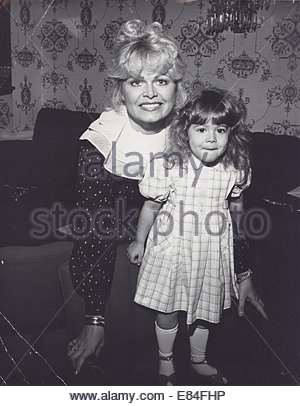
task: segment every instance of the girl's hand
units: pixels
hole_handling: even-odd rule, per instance
[[[133,241],[129,246],[127,250],[127,255],[131,262],[131,263],[136,264],[139,266],[141,263],[144,253],[144,244],[136,241]]]

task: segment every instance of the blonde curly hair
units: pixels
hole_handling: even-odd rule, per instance
[[[155,22],[147,25],[140,20],[135,19],[125,22],[122,26],[117,36],[114,48],[114,54],[110,71],[108,76],[113,82],[113,92],[111,98],[112,107],[117,110],[120,106],[124,104],[122,97],[122,82],[130,77],[138,77],[143,70],[155,71],[160,75],[166,75],[177,84],[176,91],[176,106],[181,105],[185,98],[185,92],[182,86],[181,82],[185,72],[186,65],[179,54],[177,46],[171,38],[163,34],[163,29],[161,23]]]

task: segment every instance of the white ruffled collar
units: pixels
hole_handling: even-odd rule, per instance
[[[122,107],[118,112],[114,110],[104,111],[98,119],[93,122],[80,138],[82,140],[88,140],[102,153],[105,158],[104,167],[110,172],[122,177],[134,179],[141,179],[147,165],[154,156],[164,150],[166,139],[166,128],[157,134],[149,135],[145,134],[132,129],[128,117],[126,108]]]

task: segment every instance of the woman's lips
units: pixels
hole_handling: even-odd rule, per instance
[[[161,107],[162,103],[157,103],[158,102],[154,103],[144,103],[140,104],[140,108],[142,108],[144,110],[149,111],[153,111],[159,109]]]

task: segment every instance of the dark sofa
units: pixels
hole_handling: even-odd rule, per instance
[[[259,232],[251,236],[249,240],[252,250],[257,285],[264,299],[271,320],[279,329],[286,329],[288,337],[291,330],[290,343],[284,343],[292,349],[300,340],[300,331],[299,324],[293,325],[293,320],[299,320],[300,314],[300,298],[299,294],[300,284],[300,198],[287,193],[300,185],[300,142],[299,138],[281,135],[275,135],[264,133],[252,133],[251,150],[253,174],[252,184],[245,194],[246,209],[255,213],[262,213],[265,226],[261,236]],[[254,228],[260,229],[260,224],[256,225],[254,220]]]
[[[286,193],[300,185],[300,163],[299,165],[300,141],[298,138],[284,135],[274,135],[267,133],[250,133],[250,143],[251,163],[253,174],[252,183],[245,196],[249,206],[259,205],[263,201],[270,200],[274,205],[282,203],[285,208],[292,211],[299,209],[299,199]]]
[[[32,140],[1,141],[0,148],[0,247],[16,245],[34,246],[57,240],[54,234],[50,229],[48,235],[38,239],[32,237],[31,232],[33,227],[31,219],[33,211],[38,208],[50,209],[56,201],[68,210],[74,206],[78,154],[80,146],[78,139],[91,122],[97,118],[98,114],[89,114],[64,110],[45,109],[40,110],[36,121]]]
[[[38,224],[33,224],[32,215],[41,208],[46,214],[55,204],[59,204],[66,212],[74,206],[77,174],[77,164],[80,145],[78,139],[91,122],[97,118],[98,114],[90,115],[80,112],[62,111],[42,108],[37,117],[32,140],[18,140],[0,141],[0,331],[5,344],[15,359],[23,359],[22,365],[30,378],[31,383],[42,384],[49,375],[48,383],[57,384],[48,368],[44,369],[43,363],[35,361],[36,369],[32,371],[32,352],[18,334],[16,330],[45,357],[50,360],[53,367],[58,370],[66,356],[66,344],[67,340],[66,319],[58,271],[61,265],[68,262],[73,244],[63,234],[58,235],[50,216],[45,222],[49,224],[49,230],[38,237],[32,233],[35,229],[39,231]],[[8,384],[24,384],[17,370],[11,375],[11,361],[0,345],[0,376],[10,376]],[[69,366],[66,359],[63,366]]]

